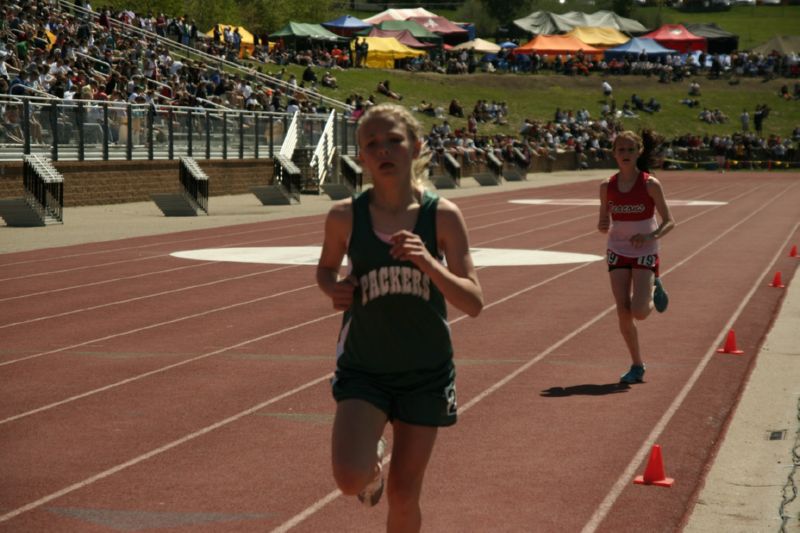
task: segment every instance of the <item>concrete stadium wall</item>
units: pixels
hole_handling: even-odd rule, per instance
[[[64,178],[64,206],[68,207],[150,201],[150,194],[176,192],[179,188],[179,160],[159,160],[155,161],[57,161],[54,165]],[[249,193],[252,186],[271,184],[274,173],[272,160],[200,160],[196,162],[209,177],[210,196],[218,196]],[[0,199],[24,196],[22,162],[0,162]]]

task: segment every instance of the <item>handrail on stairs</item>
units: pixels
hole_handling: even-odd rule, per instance
[[[315,170],[317,185],[321,187],[329,176],[333,171],[333,161],[336,154],[335,133],[336,115],[336,111],[331,111],[321,134],[310,163],[311,168]]]
[[[291,121],[286,130],[283,142],[279,151],[279,155],[290,160],[291,160],[299,139],[299,125],[300,115],[299,111],[293,114]]]

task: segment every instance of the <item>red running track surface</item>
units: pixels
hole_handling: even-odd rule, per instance
[[[0,255],[0,531],[243,531],[354,532],[383,530],[386,502],[369,511],[337,492],[330,473],[329,440],[334,405],[328,386],[340,317],[314,284],[314,266],[197,261],[170,256],[174,251],[205,248],[320,245],[323,215],[220,228]],[[786,252],[798,239],[799,180],[791,174],[708,174],[666,173],[660,176],[670,199],[719,201],[724,204],[672,207],[679,227],[663,241],[662,273],[671,297],[670,310],[639,324],[648,369],[645,384],[627,388],[616,381],[630,363],[618,329],[603,261],[562,265],[480,267],[487,306],[477,320],[449,310],[456,351],[460,416],[457,426],[442,430],[427,474],[422,501],[424,530],[435,532],[675,531],[681,528],[763,340],[780,305],[783,291],[767,286],[778,269],[790,284],[797,264]],[[532,249],[603,255],[605,237],[595,231],[597,206],[515,204],[510,200],[596,198],[597,183],[489,193],[455,199],[467,218],[472,247]],[[676,480],[672,488],[634,485],[633,478],[643,473],[653,443],[661,446],[666,474]],[[732,327],[744,356],[716,354]]]

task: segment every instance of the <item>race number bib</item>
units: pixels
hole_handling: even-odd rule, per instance
[[[454,380],[445,389],[445,396],[447,400],[447,415],[455,415],[457,412],[457,405],[456,388]]]
[[[641,256],[637,258],[637,264],[641,266],[647,267],[651,267],[655,266],[657,260],[657,256],[653,255],[644,255],[646,256]]]

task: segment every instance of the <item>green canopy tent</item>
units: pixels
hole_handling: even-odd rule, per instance
[[[286,42],[293,42],[299,40],[311,40],[333,42],[347,42],[349,39],[340,36],[328,30],[319,24],[291,22],[276,32],[269,34],[269,39],[274,40],[282,39]]]

